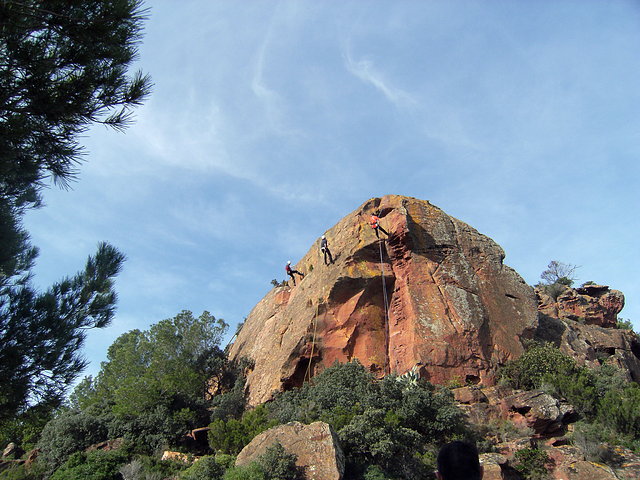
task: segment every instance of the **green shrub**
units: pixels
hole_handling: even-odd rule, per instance
[[[387,480],[388,478],[387,474],[377,465],[370,465],[366,470],[363,475],[363,480]]]
[[[244,413],[239,421],[233,418],[226,421],[219,419],[214,420],[209,426],[208,438],[210,447],[214,450],[229,454],[237,455],[242,449],[246,445],[258,434],[278,424],[277,421],[269,418],[267,409],[263,404],[254,409]]]
[[[13,466],[0,472],[0,480],[41,480],[45,478],[46,470],[43,464],[36,462],[27,468],[24,464]]]
[[[215,456],[206,456],[201,458],[188,468],[180,473],[178,477],[181,480],[218,480],[222,478],[225,469],[217,462]]]
[[[50,480],[113,480],[118,477],[120,468],[129,460],[129,453],[120,448],[119,450],[107,451],[78,452],[71,455],[65,463],[56,470],[50,478]]]
[[[260,456],[253,462],[245,466],[233,467],[226,471],[223,480],[298,480],[302,478],[301,472],[295,464],[297,457],[293,454],[287,453],[280,443],[276,442],[271,446],[267,448],[264,454]]]
[[[633,331],[633,323],[628,319],[618,318],[616,324],[616,328],[621,329],[632,331]]]
[[[121,466],[119,471],[125,480],[162,480],[171,478],[174,479],[186,467],[178,462],[167,460],[161,460],[154,456],[141,455],[125,465]]]
[[[516,452],[514,467],[522,476],[526,480],[541,480],[549,478],[549,475],[545,465],[549,463],[550,459],[545,452],[537,448],[526,448]]]
[[[518,359],[508,362],[499,372],[502,381],[514,388],[529,390],[539,388],[551,377],[571,375],[576,370],[576,365],[574,361],[550,343],[535,343],[530,345],[523,355]]]
[[[335,364],[314,378],[314,382],[278,395],[267,406],[272,415],[282,422],[297,421],[308,423],[318,420],[326,421],[337,431],[347,459],[347,469],[346,478],[362,479],[371,465],[378,465],[369,476],[381,471],[389,478],[414,479],[422,478],[427,475],[426,468],[419,455],[427,451],[430,445],[444,442],[458,435],[465,435],[467,430],[463,415],[455,405],[451,393],[447,389],[437,388],[425,381],[399,381],[397,376],[389,375],[380,381],[375,381],[372,375],[358,361],[344,364]]]
[[[617,435],[609,429],[600,424],[594,424],[583,422],[577,422],[574,427],[573,438],[573,442],[584,454],[587,460],[607,464],[612,464],[615,457],[615,454],[611,446],[618,442]]]
[[[341,444],[346,455],[360,462],[378,465],[386,470],[397,470],[402,464],[406,465],[414,452],[420,450],[423,439],[419,433],[411,429],[400,426],[398,417],[383,410],[370,408],[361,415],[356,416],[353,421],[338,432]]]
[[[62,464],[71,454],[85,449],[93,444],[107,440],[108,429],[102,419],[89,414],[75,411],[69,411],[50,421],[43,429],[38,445],[40,452],[39,459],[53,469]]]
[[[598,412],[598,421],[604,425],[613,429],[617,432],[630,436],[634,439],[640,439],[640,385],[632,383],[619,390],[609,390],[601,401],[600,408]]]
[[[226,471],[223,477],[223,480],[267,480],[265,472],[259,464],[255,462],[249,464],[244,466],[233,467]]]
[[[296,465],[297,458],[295,454],[288,453],[280,443],[278,441],[266,449],[265,453],[258,458],[257,462],[265,472],[266,480],[297,480],[302,476],[300,471]]]

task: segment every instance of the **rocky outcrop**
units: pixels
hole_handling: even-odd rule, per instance
[[[624,295],[616,290],[610,290],[608,286],[596,285],[587,285],[576,289],[565,286],[558,286],[556,291],[547,287],[536,288],[535,292],[538,301],[539,319],[536,339],[549,342],[557,346],[565,353],[573,357],[578,363],[590,366],[596,366],[602,363],[608,363],[619,367],[626,373],[629,380],[640,381],[640,340],[634,332],[617,328],[617,315],[624,306]]]
[[[523,339],[532,337],[537,326],[537,307],[534,292],[514,270],[503,264],[504,252],[495,242],[426,201],[400,196],[387,196],[370,200],[325,232],[336,263],[325,267],[317,243],[296,265],[306,274],[296,287],[275,287],[252,310],[230,351],[231,359],[250,358],[255,366],[246,379],[250,405],[267,401],[274,392],[298,385],[333,363],[357,359],[378,376],[393,373],[402,374],[415,367],[422,377],[440,385],[452,380],[476,384],[493,384],[496,368],[523,352]],[[378,210],[381,224],[391,235],[380,242],[368,224],[369,215]]]
[[[536,390],[516,393],[508,396],[502,400],[500,405],[503,416],[517,426],[529,428],[538,436],[552,436],[566,434],[566,426],[577,419],[577,415],[573,407],[565,402],[561,402],[550,395],[541,391]]]
[[[297,422],[293,422],[278,426],[259,434],[241,451],[236,460],[236,465],[245,465],[255,460],[276,442],[280,443],[287,452],[295,454],[297,458],[296,465],[303,470],[305,480],[340,480],[344,474],[345,458],[338,441],[337,437],[329,425],[323,422],[317,422],[307,425]]]
[[[541,313],[553,318],[574,320],[589,325],[596,325],[607,328],[616,327],[618,314],[624,306],[624,294],[617,290],[610,290],[608,286],[593,284],[574,289],[567,286],[557,285],[538,287],[535,291],[538,301],[538,308]]]

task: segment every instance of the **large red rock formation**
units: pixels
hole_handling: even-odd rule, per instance
[[[590,325],[596,325],[607,328],[616,327],[618,314],[624,306],[624,295],[619,290],[610,290],[608,286],[598,285],[593,284],[574,289],[567,286],[556,285],[540,287],[535,290],[538,300],[540,312],[553,318],[575,320]],[[549,290],[556,288],[555,295],[549,295]]]
[[[534,292],[513,269],[503,264],[504,252],[495,242],[426,201],[400,196],[387,196],[369,200],[325,233],[336,261],[334,265],[324,266],[318,241],[296,265],[306,274],[296,287],[276,286],[252,310],[230,351],[231,358],[249,357],[255,364],[247,379],[250,405],[267,401],[274,392],[297,385],[333,363],[357,359],[379,376],[392,372],[402,374],[413,368],[433,383],[446,383],[452,380],[470,383],[493,384],[496,368],[523,352],[523,339],[532,337],[537,326],[537,310]],[[368,223],[370,214],[378,210],[382,225],[391,235],[380,242]]]

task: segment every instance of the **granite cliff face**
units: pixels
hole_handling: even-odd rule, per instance
[[[468,225],[448,215],[428,202],[408,197],[390,195],[370,200],[325,232],[336,263],[324,266],[318,240],[296,266],[307,275],[295,286],[274,287],[252,310],[230,351],[231,358],[249,357],[254,365],[247,378],[249,403],[254,405],[268,400],[274,392],[298,385],[333,363],[357,359],[380,377],[391,372],[401,374],[413,369],[433,383],[459,382],[492,385],[497,367],[523,353],[523,339],[533,337],[538,324],[537,304],[534,292],[513,269],[503,264],[504,253],[500,246]],[[382,227],[391,234],[380,242],[368,222],[373,211],[378,211]]]

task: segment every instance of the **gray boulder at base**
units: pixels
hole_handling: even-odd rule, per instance
[[[260,455],[264,454],[267,448],[278,442],[282,445],[287,452],[295,454],[297,458],[296,465],[304,469],[304,479],[309,480],[341,480],[344,473],[345,459],[336,435],[328,423],[316,422],[306,425],[299,422],[291,422],[270,429],[258,435],[241,451],[236,460],[236,466],[246,465],[257,459]]]

